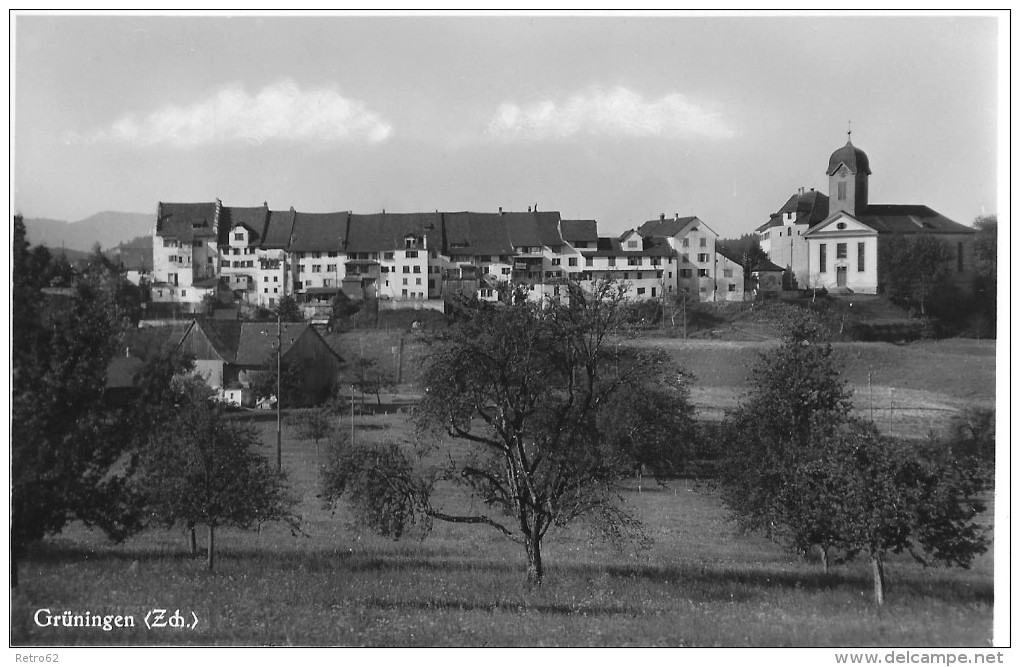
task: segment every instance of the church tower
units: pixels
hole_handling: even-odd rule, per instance
[[[867,155],[851,143],[848,132],[847,144],[835,151],[830,157],[826,173],[829,177],[829,215],[841,210],[853,215],[864,213],[868,205],[868,177],[871,173]]]

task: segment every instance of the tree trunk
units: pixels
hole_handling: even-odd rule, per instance
[[[533,533],[530,537],[527,545],[528,567],[527,577],[528,583],[535,585],[541,585],[544,572],[541,554],[541,538]]]
[[[214,567],[214,526],[211,524],[208,525],[208,537],[207,560],[207,567],[208,571],[212,572]]]
[[[885,583],[884,578],[884,569],[880,553],[872,556],[872,564],[875,602],[878,606],[884,604]]]
[[[824,574],[828,575],[830,570],[830,566],[828,554],[828,549],[823,545],[819,545],[819,549],[821,562],[823,567]]]
[[[190,554],[194,557],[197,553],[197,545],[196,532],[194,524],[190,524],[188,527],[189,537]]]

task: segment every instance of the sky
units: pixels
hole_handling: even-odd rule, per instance
[[[663,214],[696,215],[724,238],[751,232],[801,187],[827,191],[827,157],[851,138],[871,159],[870,201],[877,203],[925,204],[961,223],[997,211],[999,19],[996,15],[882,16],[866,15],[712,16],[266,16],[38,15],[20,13],[13,21],[13,209],[27,216],[77,220],[104,210],[154,213],[158,202],[207,201],[313,212],[443,211],[556,210],[566,219],[597,219],[601,234],[619,233]]]

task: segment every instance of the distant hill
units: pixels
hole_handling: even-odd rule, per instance
[[[28,241],[33,245],[45,245],[53,249],[65,248],[69,250],[90,251],[97,241],[105,250],[134,240],[138,237],[150,237],[154,223],[154,214],[133,213],[105,211],[75,222],[36,218],[24,218]]]

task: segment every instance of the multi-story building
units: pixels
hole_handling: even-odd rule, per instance
[[[664,239],[677,256],[676,290],[687,294],[689,298],[701,301],[717,301],[716,267],[716,241],[719,235],[696,216],[682,218],[677,215],[672,219],[668,219],[661,213],[659,219],[647,221],[638,228],[637,232],[646,238]]]
[[[626,297],[636,299],[655,299],[674,293],[675,287],[668,276],[676,272],[676,259],[673,251],[665,240],[642,236],[634,230],[629,230],[618,238],[608,237],[598,237],[595,249],[586,249],[583,259],[585,268],[577,276],[582,289],[590,290],[597,281],[608,279],[618,280],[626,285]]]
[[[221,204],[218,200],[212,203],[159,203],[153,235],[153,269],[152,298],[153,302],[200,303],[206,295],[215,293],[219,274],[218,232]]]
[[[813,189],[800,188],[779,210],[771,215],[769,221],[756,229],[760,246],[772,263],[785,269],[788,288],[793,289],[807,287],[809,282],[807,269],[808,257],[807,241],[804,236],[810,228],[825,219],[829,214],[829,198]]]

